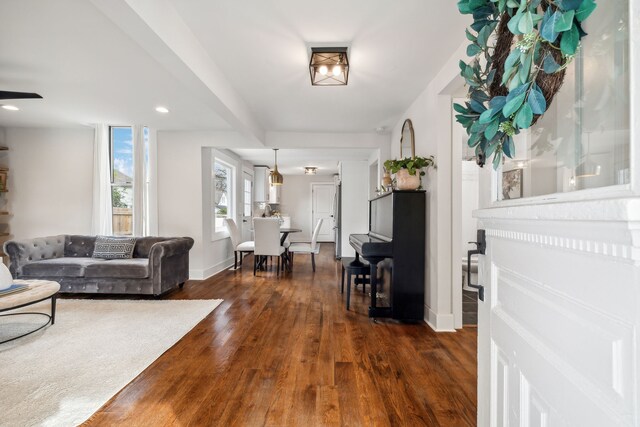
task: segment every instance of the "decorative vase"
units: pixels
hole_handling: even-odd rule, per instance
[[[13,283],[13,278],[8,268],[2,263],[0,263],[0,290],[8,289]]]
[[[389,190],[392,186],[393,182],[390,173],[391,172],[385,171],[383,175],[382,181],[381,183],[383,187],[387,190]]]
[[[407,169],[400,169],[396,174],[397,190],[417,190],[420,186],[420,177],[418,170],[415,175],[410,175]]]

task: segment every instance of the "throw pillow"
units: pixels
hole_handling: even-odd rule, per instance
[[[93,258],[108,259],[130,259],[132,256],[136,241],[136,237],[121,237],[99,236],[96,238],[93,256]]]

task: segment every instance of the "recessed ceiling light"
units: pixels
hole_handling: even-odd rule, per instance
[[[308,175],[316,175],[317,169],[319,168],[315,167],[305,167],[305,174]]]
[[[7,110],[14,111],[18,111],[19,109],[18,107],[11,105],[2,105],[2,108]]]
[[[155,108],[156,111],[160,113],[169,113],[169,109],[165,107],[161,106],[159,106]]]

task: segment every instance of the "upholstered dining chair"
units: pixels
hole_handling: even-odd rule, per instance
[[[278,256],[277,269],[280,274],[281,259],[286,249],[280,243],[280,224],[278,218],[254,218],[254,236],[255,240],[254,255],[254,274],[255,276],[259,263],[266,257]]]
[[[299,253],[310,254],[311,256],[312,268],[315,273],[316,270],[315,255],[319,253],[320,245],[317,241],[320,230],[322,225],[323,220],[321,217],[318,221],[313,232],[312,239],[311,243],[292,243],[288,249],[292,263],[293,263],[294,254]]]
[[[249,241],[241,242],[241,236],[238,228],[234,220],[229,218],[224,219],[224,223],[226,227],[229,232],[234,252],[234,269],[238,269],[238,256],[239,254],[240,267],[242,264],[243,257],[245,253],[250,253],[254,251],[254,241]]]

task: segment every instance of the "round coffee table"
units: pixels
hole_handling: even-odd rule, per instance
[[[25,336],[35,332],[51,324],[52,326],[55,322],[55,317],[56,299],[60,286],[58,282],[43,280],[15,280],[14,283],[28,285],[30,289],[0,297],[0,313],[28,306],[51,298],[51,314],[36,312],[25,312],[0,314],[0,317],[24,315],[32,314],[46,316],[48,320],[43,325],[33,330],[23,334],[0,342],[2,344]]]

